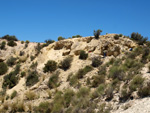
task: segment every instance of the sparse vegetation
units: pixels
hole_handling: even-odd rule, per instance
[[[58,37],[58,41],[66,39],[64,37],[60,36]]]
[[[46,63],[44,68],[43,69],[44,73],[48,72],[52,72],[56,70],[57,68],[57,62],[56,62],[52,60],[48,60],[50,61],[46,61],[48,62]]]
[[[27,91],[25,94],[27,100],[32,100],[36,99],[37,95],[32,91]]]
[[[88,52],[87,54],[83,49],[82,51],[80,51],[79,59],[86,60],[88,56]]]
[[[76,36],[72,36],[72,38],[78,38],[83,36],[80,35],[74,35]]]

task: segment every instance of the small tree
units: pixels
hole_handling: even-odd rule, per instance
[[[17,46],[17,43],[15,41],[11,40],[9,41],[8,41],[7,45],[12,47]]]
[[[102,30],[98,29],[96,32],[94,29],[94,33],[95,39],[99,39],[99,35],[101,34]]]

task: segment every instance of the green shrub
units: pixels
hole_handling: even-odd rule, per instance
[[[12,94],[11,93],[11,98],[12,100],[15,96],[16,98],[17,93],[18,92],[14,90]]]
[[[72,74],[69,80],[68,80],[70,85],[72,86],[76,86],[78,84],[78,80],[77,76],[73,75]]]
[[[86,60],[88,56],[88,52],[87,54],[83,49],[82,51],[80,51],[79,59]]]
[[[26,86],[32,86],[38,82],[39,80],[38,74],[37,71],[33,71],[28,73],[30,74],[27,76],[26,82]]]
[[[26,53],[24,51],[20,51],[19,55],[22,56]]]
[[[119,39],[119,35],[116,34],[114,37],[114,39],[118,40]]]
[[[36,52],[35,56],[38,56],[41,51],[42,47],[39,42],[35,48]]]
[[[59,86],[58,79],[59,81],[59,74],[61,73],[57,72],[53,74],[49,79],[48,84],[49,88],[55,88]]]
[[[131,93],[129,91],[128,92],[126,88],[123,88],[121,91],[121,96],[120,94],[119,101],[122,102],[123,102],[127,101],[130,97]]]
[[[93,81],[92,83],[92,87],[97,87],[101,84],[105,83],[105,76],[103,75],[97,75],[92,77]]]
[[[139,45],[143,45],[145,42],[146,44],[146,42],[148,38],[146,37],[145,39],[142,35],[141,37],[141,34],[133,32],[131,35],[131,39],[137,41]]]
[[[12,40],[10,41],[8,41],[7,45],[12,47],[17,46],[17,43]]]
[[[104,66],[101,66],[97,69],[99,69],[98,72],[99,75],[106,75],[106,70],[107,72],[106,67],[106,65],[102,65]]]
[[[0,63],[0,75],[2,75],[6,73],[8,69],[7,65],[5,64],[7,63],[1,62]]]
[[[0,49],[3,50],[5,49],[6,43],[4,40],[0,45]]]
[[[26,49],[28,47],[28,43],[25,43],[24,49]]]
[[[136,91],[138,89],[136,88],[140,88],[143,84],[144,80],[144,78],[143,78],[139,75],[138,75],[134,77],[129,86],[130,91],[133,92],[131,91]]]
[[[21,73],[21,77],[22,77],[26,76],[26,72],[22,71]]]
[[[99,29],[95,31],[94,29],[94,33],[95,39],[99,39],[99,35],[101,34],[102,30]]]
[[[17,36],[12,36],[6,35],[0,38],[5,39],[8,41],[17,41],[19,40],[15,37]]]
[[[105,91],[106,97],[106,101],[110,101],[113,97],[113,90],[114,90],[112,86],[108,86],[106,90]]]
[[[36,107],[35,111],[37,112],[46,113],[46,112],[50,105],[50,103],[46,101],[47,102],[41,102],[38,107]]]
[[[57,68],[57,62],[56,62],[52,60],[48,60],[50,61],[46,61],[48,62],[46,63],[44,68],[43,69],[44,73],[48,72],[52,72],[56,70]]]
[[[45,40],[45,42],[42,46],[42,47],[46,47],[50,44],[54,43],[56,41],[49,39],[47,40]]]
[[[120,34],[119,33],[119,37],[122,37],[124,35]]]
[[[76,75],[78,79],[83,78],[83,76],[87,74],[89,72],[93,70],[94,69],[90,66],[86,66],[82,69],[79,69]]]
[[[92,65],[93,67],[97,67],[102,64],[102,62],[100,58],[95,57],[95,58],[92,59]]]
[[[83,36],[80,35],[74,35],[76,36],[72,36],[72,38],[78,38]]]
[[[69,107],[70,104],[75,94],[73,90],[69,89],[65,91],[64,96],[64,103],[65,107]]]
[[[119,68],[119,66],[112,66],[109,71],[109,77],[114,79],[118,78],[116,79],[122,80],[123,80],[123,79],[125,75],[122,69]]]
[[[64,37],[60,36],[58,37],[58,41],[66,39]]]
[[[28,41],[27,39],[25,43],[27,44],[30,43],[29,39]]]
[[[4,76],[3,87],[3,88],[7,88],[7,85],[9,89],[14,87],[18,82],[18,78],[15,72],[13,71],[14,72],[10,72],[8,75]]]
[[[37,68],[38,63],[36,62],[32,62],[31,66],[30,67],[30,68],[35,69]]]
[[[84,98],[89,95],[90,89],[86,87],[81,87],[77,93],[77,97],[79,98],[84,97]]]
[[[36,57],[31,55],[30,58],[32,62]]]
[[[150,86],[143,86],[145,87],[140,87],[138,91],[138,93],[139,97],[143,98],[149,96],[150,96]]]
[[[68,57],[64,59],[60,64],[60,68],[61,68],[65,71],[69,69],[71,65],[72,59],[73,61],[72,57]]]
[[[24,41],[21,41],[21,44],[24,44]]]
[[[15,65],[17,59],[11,56],[7,61],[7,63],[6,61],[7,65],[13,67],[11,66]]]

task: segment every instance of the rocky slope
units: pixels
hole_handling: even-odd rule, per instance
[[[144,58],[145,52],[146,45],[139,46],[136,42],[125,36],[120,36],[118,40],[113,37],[117,34],[108,34],[99,37],[99,39],[95,39],[94,37],[85,37],[69,39],[62,40],[48,45],[47,47],[42,47],[43,43],[39,44],[30,42],[31,43],[21,43],[21,41],[16,41],[17,45],[13,47],[6,45],[5,49],[0,50],[0,61],[4,62],[8,65],[8,69],[6,73],[0,76],[0,108],[1,112],[51,112],[56,113],[63,112],[72,113],[83,112],[87,113],[98,112],[111,112],[122,113],[133,112],[137,113],[143,112],[148,113],[150,110],[149,105],[149,98],[142,98],[149,95],[149,93],[143,96],[139,90],[145,91],[141,88],[145,88],[149,82],[148,64],[149,58],[149,53]],[[15,70],[18,63],[20,65],[20,69],[18,73],[11,76],[16,76],[17,80],[16,84],[11,87],[7,86],[9,85],[8,80],[4,88],[5,77]],[[49,60],[54,60],[57,64],[57,69],[53,71],[44,72],[43,69],[45,65]],[[61,68],[61,62],[67,58],[71,58],[71,66],[65,70]],[[80,53],[83,49],[88,56],[85,60],[79,58]],[[16,59],[13,63],[13,65],[9,66],[8,61],[11,57]],[[8,44],[8,41],[0,38],[0,44],[4,41]],[[32,76],[29,78],[32,72],[36,72],[32,75],[36,75],[37,79]],[[95,66],[91,64],[93,64],[94,60],[99,64]],[[30,85],[27,84],[28,77],[31,81]],[[15,90],[16,93],[14,97],[12,96]],[[139,79],[143,79],[143,81],[139,82]],[[129,51],[132,47],[133,51]],[[55,79],[49,79],[53,77]],[[22,74],[24,71],[25,75]],[[131,82],[135,80],[135,82]]]

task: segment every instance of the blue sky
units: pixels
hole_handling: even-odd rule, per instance
[[[84,36],[93,36],[93,30],[99,29],[103,29],[102,35],[108,33],[121,33],[125,35],[129,35],[133,32],[138,32],[142,34],[145,38],[146,36],[150,37],[150,0],[0,0],[0,37],[7,34],[11,35],[15,35],[19,40],[28,40],[36,42],[44,42],[44,40],[49,39],[57,40],[58,36],[62,36],[66,38],[73,36],[78,34]]]

